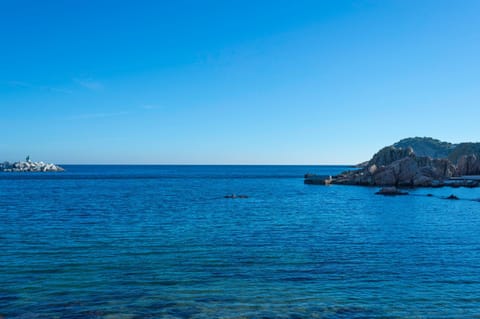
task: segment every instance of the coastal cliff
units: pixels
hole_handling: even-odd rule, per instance
[[[378,151],[368,162],[363,163],[360,169],[345,172],[328,179],[328,183],[311,175],[305,178],[305,184],[336,184],[378,186],[417,187],[461,186],[474,187],[478,186],[478,181],[459,178],[465,176],[480,175],[480,143],[469,143],[453,144],[428,138],[408,138]],[[415,148],[420,149],[421,156],[417,154]]]

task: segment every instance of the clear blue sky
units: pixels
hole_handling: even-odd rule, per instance
[[[0,8],[0,160],[19,160],[30,154],[32,159],[63,163],[321,164],[360,162],[367,159],[379,148],[409,136],[431,136],[453,142],[480,141],[480,1],[408,1],[247,1],[14,1],[2,0]]]

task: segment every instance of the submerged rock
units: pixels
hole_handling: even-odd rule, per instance
[[[446,199],[451,200],[459,200],[459,197],[455,196],[457,195],[451,194],[450,196],[446,197]]]
[[[224,198],[233,199],[238,199],[236,198],[243,199],[248,198],[248,196],[247,195],[243,195],[229,194],[230,195],[225,195]]]
[[[402,195],[408,195],[408,192],[405,192],[401,191],[395,187],[384,187],[377,192],[374,194],[381,195],[389,196]]]

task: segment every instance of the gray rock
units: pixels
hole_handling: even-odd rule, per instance
[[[433,186],[434,181],[441,181],[449,179],[455,174],[456,170],[455,166],[447,159],[433,159],[429,157],[417,157],[411,148],[405,150],[392,147],[386,147],[374,155],[368,166],[359,170],[345,172],[334,178],[332,183],[358,185],[383,186],[399,186],[403,187],[426,186]]]
[[[424,187],[433,185],[432,184],[433,180],[431,177],[425,175],[419,174],[418,174],[414,177],[413,182],[413,186],[419,187],[420,186],[424,186]]]
[[[452,194],[450,196],[446,197],[446,199],[451,200],[459,200],[459,199],[456,195]]]
[[[391,164],[393,165],[396,174],[397,182],[398,186],[409,186],[413,185],[413,181],[418,174],[418,165],[415,159],[409,156],[397,161]]]
[[[376,172],[378,168],[376,164],[372,164],[372,165],[368,167],[368,173],[371,174],[375,174],[375,172]]]
[[[469,181],[459,182],[450,182],[455,177],[473,175],[480,175],[480,143],[468,143],[452,144],[429,138],[410,138],[400,141],[392,146],[384,147],[374,155],[370,161],[357,165],[358,169],[344,172],[328,180],[328,183],[337,184],[377,186],[424,187],[441,187],[445,186],[460,187],[478,187],[478,181],[471,181],[472,179],[462,178]],[[325,178],[310,174],[305,176],[305,183],[320,184],[325,184]],[[414,153],[417,148],[419,153]]]
[[[400,159],[410,156],[414,155],[413,149],[410,147],[406,149],[398,148],[391,146],[389,146],[382,149],[374,155],[368,164],[370,166],[374,164],[378,167],[388,165]]]
[[[312,174],[305,174],[304,178],[304,182],[305,184],[316,185],[327,185],[331,184],[333,180],[332,177],[333,176],[318,175]]]
[[[470,175],[480,175],[480,158],[473,154],[469,155],[464,155],[459,158],[455,174],[459,176]]]
[[[446,159],[432,159],[434,160],[430,160],[430,161],[427,165],[432,168],[433,172],[433,176],[431,176],[432,178],[439,179],[446,179],[450,178],[455,175],[456,168],[450,160]]]
[[[397,184],[397,179],[395,174],[395,170],[394,168],[390,166],[386,166],[379,169],[374,173],[373,177],[374,185],[384,186],[395,185]]]
[[[389,196],[402,195],[408,195],[408,192],[405,192],[401,191],[395,187],[384,187],[374,194],[381,195]]]

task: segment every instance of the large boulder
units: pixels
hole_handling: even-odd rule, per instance
[[[413,185],[413,181],[415,177],[418,173],[418,165],[414,157],[409,156],[395,162],[391,164],[396,174],[396,185],[403,186],[409,186]]]
[[[405,192],[401,191],[395,187],[384,187],[374,194],[388,196],[404,195],[408,195],[408,192]]]
[[[330,185],[333,180],[332,177],[333,176],[319,175],[307,173],[304,177],[304,184],[317,185]]]
[[[454,175],[456,171],[456,167],[455,166],[450,160],[446,159],[434,159],[429,163],[428,167],[431,167],[433,172],[433,176],[431,176],[435,179],[446,179],[450,178]]]
[[[431,186],[433,182],[433,178],[422,174],[416,174],[413,180],[412,186],[419,187],[423,186],[424,187]]]
[[[397,148],[392,146],[389,146],[382,149],[374,155],[370,161],[369,160],[368,166],[375,165],[378,167],[388,165],[396,161],[409,156],[414,156],[413,148],[409,147],[405,149],[401,148]]]
[[[473,155],[464,155],[459,158],[455,174],[459,176],[468,175],[480,175],[480,157],[475,156],[477,155],[471,154]]]
[[[397,179],[396,177],[394,168],[390,166],[385,167],[385,166],[377,170],[373,175],[373,183],[374,185],[385,186],[396,185],[397,183]]]

